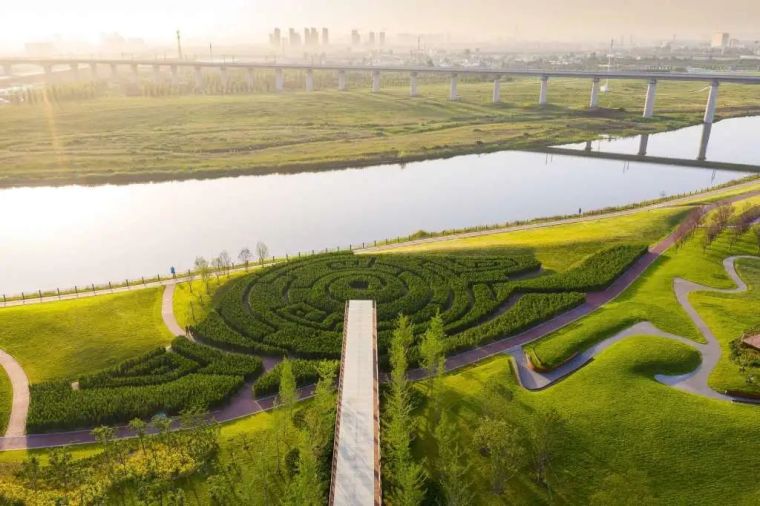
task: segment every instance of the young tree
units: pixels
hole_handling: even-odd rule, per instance
[[[466,506],[473,503],[472,485],[469,480],[468,475],[471,466],[467,460],[467,456],[459,443],[459,437],[461,433],[453,420],[444,412],[433,432],[438,450],[438,456],[435,467],[439,478],[439,483],[445,499],[445,504],[452,506]]]
[[[223,250],[218,257],[220,265],[220,269],[224,270],[224,271],[228,277],[233,263],[232,259],[229,253],[225,250]]]
[[[194,265],[195,269],[198,274],[203,282],[205,286],[208,295],[209,289],[210,267],[208,261],[204,257],[200,256],[195,258]]]
[[[391,339],[389,354],[391,369],[390,391],[387,397],[385,441],[388,466],[388,478],[390,482],[390,502],[395,505],[410,506],[420,504],[424,496],[424,473],[422,467],[415,462],[411,454],[411,444],[414,428],[406,376],[408,365],[407,354],[414,338],[411,324],[408,318],[402,315],[399,318]]]
[[[238,259],[245,267],[246,272],[248,271],[250,260],[252,259],[253,255],[248,246],[241,249],[238,255]]]
[[[143,453],[146,453],[145,442],[145,437],[147,425],[144,421],[138,418],[134,418],[134,419],[130,421],[128,425],[130,429],[134,432],[138,439]]]
[[[519,431],[502,420],[489,417],[484,417],[476,429],[474,435],[474,442],[481,454],[487,459],[489,479],[492,492],[499,495],[504,491],[506,484],[519,470],[525,462],[525,451]]]
[[[421,361],[428,374],[430,388],[429,392],[432,398],[439,388],[442,377],[445,370],[444,342],[445,337],[444,324],[439,312],[437,312],[435,316],[431,318],[428,329],[423,336],[419,347],[421,356]],[[438,400],[433,400],[434,403],[438,403]]]
[[[534,419],[532,426],[529,432],[530,454],[534,469],[535,478],[538,483],[547,484],[547,473],[554,455],[558,443],[561,439],[564,427],[564,422],[557,410],[551,409],[551,410],[537,414]]]
[[[259,241],[256,245],[256,251],[260,264],[263,264],[265,259],[268,258],[269,252],[268,246],[264,242]]]

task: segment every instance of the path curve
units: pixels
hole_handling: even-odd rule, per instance
[[[452,371],[503,353],[538,339],[593,312],[602,305],[614,299],[636,280],[665,251],[681,238],[678,229],[654,245],[614,282],[604,290],[587,294],[585,303],[513,336],[508,336],[484,345],[449,356],[446,361],[446,371]],[[80,430],[54,433],[36,434],[19,437],[0,437],[0,450],[39,448],[95,442],[90,430]],[[274,396],[263,399],[253,399],[243,388],[226,405],[211,413],[218,422],[225,422],[271,409],[274,404]],[[760,195],[760,189],[723,199],[695,210],[691,213],[707,211],[722,203],[730,203]],[[312,396],[314,385],[308,385],[298,389],[299,398],[303,399]],[[424,378],[426,374],[423,369],[409,370],[408,378],[412,380]],[[124,428],[119,428],[116,437],[129,437],[133,435]]]
[[[29,407],[30,400],[29,383],[28,378],[21,365],[9,354],[4,351],[0,350],[0,366],[2,366],[9,378],[12,386],[12,403],[11,410],[5,434],[5,437],[23,437],[26,433],[26,423]]]
[[[690,339],[663,331],[647,321],[637,323],[590,347],[551,371],[539,372],[532,368],[528,357],[524,351],[522,344],[504,352],[513,358],[519,382],[525,388],[531,390],[541,390],[554,384],[587,365],[599,354],[611,346],[627,338],[639,335],[650,335],[663,337],[674,340],[695,348],[700,352],[702,360],[698,367],[688,373],[681,375],[655,375],[655,379],[659,382],[690,393],[714,399],[760,404],[760,400],[724,394],[714,390],[708,385],[709,376],[719,361],[721,354],[720,343],[707,325],[689,301],[689,294],[698,291],[720,293],[740,293],[748,289],[746,284],[737,273],[735,263],[741,259],[760,259],[756,256],[742,255],[725,258],[723,262],[724,269],[737,287],[728,289],[716,289],[679,278],[674,279],[674,289],[678,301],[705,338],[706,343],[698,343]]]
[[[186,331],[181,327],[175,317],[173,304],[174,294],[177,283],[173,282],[165,286],[162,297],[162,307],[161,311],[163,322],[173,336],[186,336],[189,340],[194,341],[193,337],[189,335],[186,335]]]

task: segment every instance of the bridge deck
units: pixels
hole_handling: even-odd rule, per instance
[[[347,304],[340,378],[330,503],[334,505],[380,505],[379,431],[378,390],[375,305],[373,301],[353,300]]]

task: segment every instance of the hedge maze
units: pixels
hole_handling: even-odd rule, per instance
[[[584,302],[586,292],[606,287],[647,249],[641,245],[624,245],[603,249],[565,272],[541,274],[539,262],[530,256],[393,255],[355,255],[350,252],[320,255],[278,264],[231,281],[217,293],[212,312],[190,331],[203,345],[178,337],[168,350],[160,348],[93,375],[78,378],[78,389],[72,388],[72,379],[32,385],[28,428],[32,432],[126,422],[135,417],[147,418],[159,412],[172,415],[188,408],[208,409],[223,403],[248,380],[261,374],[262,362],[255,354],[291,356],[299,385],[316,380],[316,359],[338,360],[341,350],[345,301],[352,299],[375,299],[378,307],[378,349],[383,356],[398,314],[408,315],[418,336],[424,332],[431,317],[439,311],[445,324],[447,353],[451,353],[514,334]],[[279,383],[278,367],[258,378],[254,390],[258,396],[276,393]],[[414,348],[409,355],[414,363],[417,354]]]

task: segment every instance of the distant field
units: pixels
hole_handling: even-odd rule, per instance
[[[658,131],[700,122],[707,94],[701,83],[659,83],[656,119],[641,119],[646,82],[613,82],[610,93],[600,97],[601,112],[587,112],[590,83],[582,80],[556,79],[550,81],[550,107],[537,108],[538,82],[527,78],[502,83],[503,104],[491,105],[491,83],[460,81],[458,102],[447,100],[448,84],[437,82],[420,85],[420,97],[410,98],[403,80],[384,86],[381,93],[371,94],[368,87],[355,87],[347,92],[335,92],[333,84],[324,84],[325,91],[312,92],[288,91],[280,95],[263,91],[254,94],[145,97],[103,96],[91,99],[3,107],[0,117],[0,185],[164,179],[275,171],[292,171],[410,160],[503,149],[535,147],[594,138],[601,133],[621,135]],[[754,87],[727,84],[721,87],[719,118],[760,113]]]

